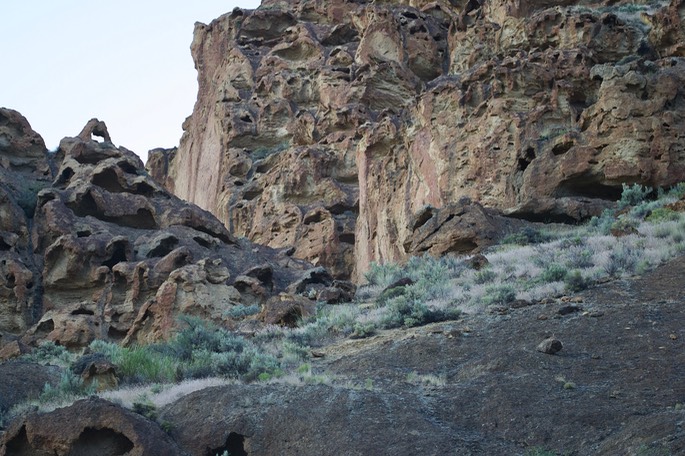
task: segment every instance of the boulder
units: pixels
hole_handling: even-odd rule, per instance
[[[34,413],[14,420],[0,439],[0,456],[19,456],[59,454],[84,455],[88,454],[146,456],[167,456],[184,454],[165,432],[158,425],[135,413],[98,397],[76,401],[73,405],[45,413]]]

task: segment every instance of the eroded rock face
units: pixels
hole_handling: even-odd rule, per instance
[[[0,158],[0,274],[0,346],[6,346],[3,357],[22,353],[22,347],[46,339],[70,348],[84,347],[97,338],[130,344],[153,342],[170,336],[176,330],[178,314],[193,315],[224,325],[236,326],[228,311],[235,305],[261,305],[297,281],[311,265],[283,253],[236,238],[210,213],[171,195],[146,173],[140,160],[133,152],[113,146],[104,122],[92,119],[79,136],[62,140],[57,153],[48,153],[39,137],[18,113],[4,109],[0,113],[0,136],[3,140]],[[92,135],[104,138],[102,143],[91,139]]]
[[[43,139],[32,130],[27,120],[17,112],[9,109],[0,108],[0,345],[3,333],[19,333],[26,330],[40,311],[41,303],[40,283],[41,279],[41,259],[34,256],[30,228],[37,202],[37,193],[44,187],[50,185],[52,178],[51,165]]]
[[[328,267],[336,277],[360,277],[371,261],[402,261],[419,242],[410,224],[428,206],[439,209],[455,204],[463,197],[514,217],[537,221],[579,221],[601,212],[608,202],[618,199],[623,182],[666,187],[685,178],[685,155],[681,135],[685,120],[682,0],[646,5],[606,5],[560,1],[422,2],[362,3],[339,1],[265,2],[256,12],[237,9],[207,25],[197,24],[192,50],[201,81],[198,100],[174,159],[163,161],[167,172],[159,171],[160,159],[149,164],[169,189],[217,215],[232,233],[272,247],[294,247],[295,256]]]

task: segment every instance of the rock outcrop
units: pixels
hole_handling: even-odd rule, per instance
[[[168,193],[147,174],[140,159],[132,152],[112,145],[105,123],[92,119],[78,137],[62,139],[58,152],[48,154],[43,142],[20,114],[3,108],[0,112],[0,314],[0,341],[5,357],[22,354],[22,346],[46,339],[70,348],[83,347],[96,338],[126,343],[150,342],[167,337],[174,331],[178,314],[194,315],[230,327],[238,324],[229,316],[232,306],[263,304],[271,297],[300,282],[310,265],[279,252],[236,238],[211,214]],[[91,139],[93,134],[105,138],[101,143]]]
[[[537,221],[579,221],[601,212],[608,202],[618,199],[623,182],[663,187],[685,179],[685,153],[681,136],[684,126],[683,0],[646,4],[487,1],[483,2],[419,2],[266,1],[255,11],[237,9],[206,25],[197,23],[191,51],[199,74],[199,96],[175,157],[153,154],[150,165],[170,191],[214,213],[232,233],[275,248],[293,247],[295,256],[328,267],[336,277],[360,276],[372,261],[401,261],[414,252],[410,248],[419,244],[410,223],[429,206],[440,209],[466,198],[514,217]]]

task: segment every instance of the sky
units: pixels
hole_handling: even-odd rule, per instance
[[[198,21],[206,24],[237,6],[250,10],[259,6],[259,0],[111,0],[107,1],[63,0],[2,0],[2,42],[0,46],[0,106],[17,110],[27,118],[33,129],[42,136],[49,150],[55,150],[63,137],[77,135],[89,119],[96,117],[106,123],[113,142],[137,153],[145,161],[148,150],[158,147],[173,147],[178,145],[182,132],[182,122],[191,114],[197,94],[197,75],[190,52],[194,23]]]

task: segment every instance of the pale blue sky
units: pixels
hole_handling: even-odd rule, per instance
[[[121,0],[111,1],[57,0],[3,0],[0,87],[0,106],[18,110],[28,119],[34,129],[44,137],[48,149],[55,149],[62,137],[77,135],[88,120],[95,117],[106,122],[113,142],[136,152],[145,160],[149,149],[156,147],[172,147],[178,144],[182,132],[181,123],[191,114],[197,93],[197,76],[189,50],[195,21],[207,23],[238,6],[252,10],[259,5],[259,0]]]

